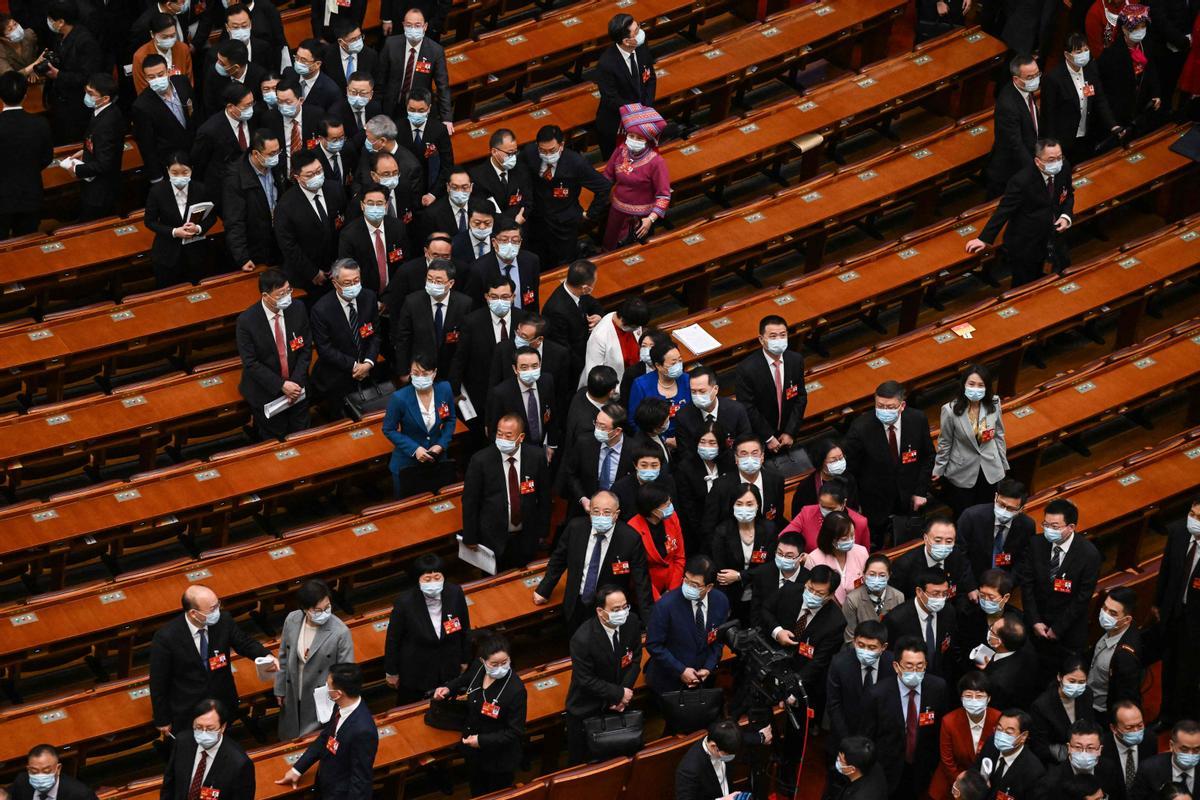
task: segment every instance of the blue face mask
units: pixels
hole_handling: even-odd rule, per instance
[[[84,105],[90,109],[96,109],[98,102],[92,94],[85,93],[83,100]]]
[[[386,176],[380,178],[379,181],[380,185],[390,190],[396,188],[399,183],[399,176]]]
[[[609,444],[611,432],[603,430],[597,427],[593,428],[594,438],[603,445],[603,444]]]
[[[540,377],[540,368],[537,368],[519,372],[518,376],[521,382],[527,386],[531,386],[537,383]]]
[[[1087,772],[1091,771],[1096,767],[1099,758],[1099,754],[1073,751],[1069,754],[1070,763],[1075,769]]]
[[[994,615],[999,613],[1002,607],[1002,603],[982,596],[979,599],[979,605],[982,611],[988,615]]]
[[[680,361],[667,368],[667,376],[672,379],[678,379],[683,373],[683,363]]]
[[[849,552],[854,547],[855,541],[854,539],[842,539],[835,542],[835,548],[841,552]]]
[[[950,556],[954,549],[954,545],[948,544],[931,544],[929,547],[930,556],[936,561],[943,561]]]
[[[855,652],[858,662],[864,666],[875,666],[878,662],[880,657],[880,653],[872,650],[856,647]]]
[[[253,106],[249,106],[238,110],[238,119],[245,122],[252,120],[255,112]]]
[[[341,295],[347,300],[353,300],[360,294],[362,287],[362,283],[345,286],[341,288]]]
[[[1016,737],[1002,730],[996,730],[994,734],[994,744],[998,751],[1004,753],[1012,750],[1016,744]]]
[[[171,184],[176,188],[181,189],[186,188],[190,182],[190,176],[171,176],[170,179]]]
[[[496,251],[501,260],[508,262],[514,260],[519,253],[521,245],[509,242],[499,243]]]
[[[347,95],[347,101],[349,105],[353,110],[358,111],[363,110],[369,102],[369,98],[363,96],[353,95]]]
[[[428,295],[432,298],[437,299],[443,297],[446,293],[448,287],[444,284],[440,284],[431,282],[427,282],[425,288]]]
[[[492,314],[498,317],[502,317],[508,314],[512,306],[512,299],[493,299],[488,301],[488,306]]]
[[[299,110],[298,104],[294,103],[283,103],[281,102],[277,104],[278,110],[283,117],[288,118],[294,118],[297,114]]]
[[[712,461],[716,459],[719,453],[719,448],[715,446],[709,446],[699,445],[697,448],[697,452],[701,459],[705,461]]]
[[[215,71],[219,76],[224,77],[229,77],[229,72],[219,61],[214,63],[214,67]]]
[[[468,203],[470,196],[470,191],[452,190],[448,192],[451,203],[460,206],[464,206]]]
[[[977,717],[984,713],[988,705],[988,700],[981,698],[969,698],[963,697],[961,701],[963,707],[966,712],[971,715]]]
[[[410,124],[414,126],[420,127],[425,125],[428,119],[429,113],[427,112],[413,112],[407,112],[407,118]]]
[[[319,173],[306,181],[306,188],[315,192],[321,189],[324,183],[324,177],[323,173]]]
[[[368,221],[377,223],[383,220],[387,213],[387,206],[367,205],[363,207],[364,216]]]
[[[694,405],[701,409],[707,409],[712,405],[712,400],[709,394],[704,393],[692,392],[692,401]]]
[[[768,339],[766,345],[766,350],[773,355],[781,355],[787,350],[788,344],[787,338],[782,338]]]
[[[277,105],[277,99],[276,92],[272,91],[264,91],[262,94],[263,101],[268,107],[275,108]]]
[[[1059,530],[1054,529],[1047,526],[1043,526],[1043,534],[1046,541],[1052,545],[1060,543],[1063,538],[1063,532]]]
[[[326,149],[331,153],[339,153],[343,150],[345,143],[345,138],[337,139],[326,140],[325,145]]]
[[[637,478],[644,483],[648,483],[654,481],[659,477],[660,469],[656,468],[651,468],[647,469],[637,469]]]
[[[1144,729],[1139,729],[1137,730],[1124,732],[1120,734],[1122,742],[1131,747],[1135,747],[1141,744],[1144,738]]]
[[[434,376],[420,376],[414,375],[411,379],[413,387],[418,390],[425,391],[432,387],[434,382]]]
[[[686,599],[693,602],[699,600],[702,595],[702,590],[688,583],[684,582],[681,586],[681,592]]]
[[[251,29],[247,28],[238,28],[227,31],[231,39],[245,43],[249,42],[251,38]]]
[[[889,578],[882,576],[869,575],[864,577],[864,584],[870,593],[877,594],[883,591],[887,586]]]
[[[495,443],[499,451],[503,454],[507,455],[515,451],[517,447],[517,442],[510,440],[497,437]]]
[[[762,463],[762,459],[754,456],[744,456],[737,459],[737,464],[740,471],[745,474],[755,474],[761,469]]]
[[[155,39],[156,48],[161,52],[168,52],[174,47],[178,40],[176,36],[172,36],[164,39]]]
[[[1065,696],[1069,698],[1078,698],[1084,693],[1087,687],[1086,683],[1069,683],[1064,681],[1061,684],[1062,691]]]
[[[54,785],[57,780],[57,774],[52,774],[39,773],[37,774],[28,774],[28,779],[31,787],[36,791],[48,792]]]
[[[421,592],[425,595],[431,597],[436,597],[441,594],[444,587],[444,580],[442,581],[436,581],[420,582],[419,585]]]
[[[297,61],[293,61],[293,67],[297,74],[301,76],[306,76],[311,72],[311,67],[305,63]]]
[[[673,503],[669,503],[660,510],[660,514],[661,518],[665,520],[670,517],[674,514]]]
[[[968,387],[964,389],[964,394],[969,401],[976,402],[981,401],[984,397],[987,389],[976,387]]]
[[[920,686],[923,681],[925,672],[902,671],[900,675],[901,682],[907,687],[911,689]]]
[[[332,617],[332,613],[331,609],[324,609],[326,610],[310,612],[308,616],[313,625],[320,626],[325,624]]]
[[[651,356],[650,354],[651,348],[647,346],[642,346],[640,349],[639,355],[641,362],[647,365],[651,365]]]
[[[815,594],[806,588],[803,593],[803,603],[806,608],[812,610],[820,608],[825,603],[825,598]]]
[[[797,560],[793,558],[787,558],[782,556],[776,555],[774,561],[777,568],[780,572],[789,573],[795,570],[797,566]]]
[[[895,422],[899,415],[899,409],[884,409],[876,407],[875,412],[877,418],[882,424],[889,425]]]
[[[530,344],[529,340],[525,339],[518,335],[514,334],[513,340],[515,347],[519,349],[519,348],[529,346]]]
[[[746,506],[735,506],[733,509],[733,517],[739,522],[748,523],[754,521],[757,515],[757,508]]]
[[[363,39],[361,38],[346,43],[345,48],[346,52],[353,54],[358,54],[363,50],[364,44]]]
[[[614,518],[609,516],[595,515],[591,515],[591,522],[593,530],[602,534],[609,532],[614,527]]]
[[[165,76],[149,79],[148,84],[152,91],[160,95],[166,93],[170,85],[169,77]]]
[[[1181,753],[1174,753],[1174,760],[1179,767],[1186,770],[1195,768],[1200,762],[1200,754],[1190,753]]]
[[[272,154],[274,155],[263,157],[263,164],[268,168],[274,168],[278,166],[280,157],[279,154]]]
[[[929,611],[935,614],[940,613],[945,607],[946,601],[946,597],[938,597],[926,596],[925,604]]]

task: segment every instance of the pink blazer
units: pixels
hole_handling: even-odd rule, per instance
[[[805,538],[805,551],[811,551],[816,549],[818,536],[823,520],[818,503],[802,507],[800,512],[780,533],[798,532]],[[871,544],[870,535],[866,518],[857,512],[850,509],[846,509],[855,528],[855,543],[869,549]]]
[[[847,593],[855,588],[856,582],[863,576],[865,565],[869,555],[867,548],[859,544],[856,545],[848,552],[844,569],[840,569],[836,558],[816,549],[809,552],[804,564],[805,568],[810,570],[817,565],[823,564],[840,573],[841,581],[835,593],[835,598],[839,604],[843,602]]]

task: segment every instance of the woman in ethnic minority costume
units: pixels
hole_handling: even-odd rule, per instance
[[[604,175],[613,184],[609,214],[603,242],[604,250],[611,251],[635,238],[645,239],[655,221],[665,217],[671,193],[667,164],[657,151],[658,140],[667,123],[653,108],[631,103],[619,109],[625,137],[624,143],[618,146],[606,166]]]

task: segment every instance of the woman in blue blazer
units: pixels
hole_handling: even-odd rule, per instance
[[[669,338],[652,345],[650,352],[650,369],[643,375],[633,381],[630,391],[627,414],[631,429],[636,432],[639,428],[633,423],[638,405],[647,397],[659,397],[670,403],[671,408],[666,430],[662,434],[663,442],[674,450],[674,418],[677,411],[691,401],[689,374],[684,371],[681,353]],[[649,435],[655,432],[645,431]]]
[[[392,394],[383,422],[383,433],[395,446],[389,466],[392,473],[395,498],[400,499],[427,491],[436,492],[438,488],[453,483],[455,478],[453,462],[448,455],[448,448],[456,427],[455,399],[450,384],[445,381],[436,382],[436,360],[429,356],[419,354],[412,359],[410,384]]]

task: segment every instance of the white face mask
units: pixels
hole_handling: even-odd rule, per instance
[[[625,142],[626,147],[631,154],[636,155],[641,153],[646,147],[646,141],[642,139],[629,136],[627,136]]]

